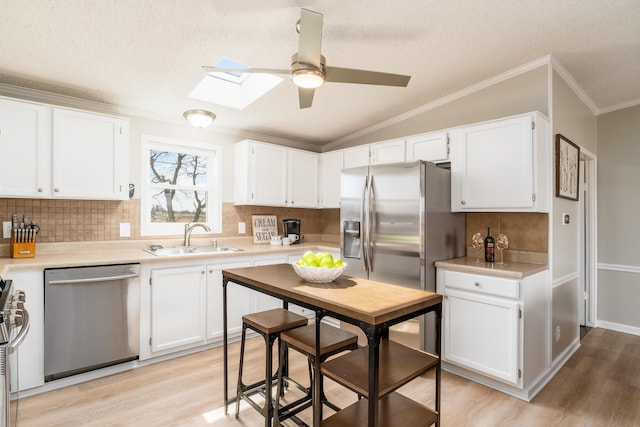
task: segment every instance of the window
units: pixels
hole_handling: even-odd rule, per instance
[[[202,222],[208,224],[213,232],[221,233],[221,187],[220,183],[221,165],[220,161],[221,147],[202,143],[180,141],[144,135],[142,139],[141,196],[141,235],[182,235],[184,231],[184,224],[190,222]]]

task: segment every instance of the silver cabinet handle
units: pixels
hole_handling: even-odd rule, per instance
[[[41,187],[38,187],[37,190],[37,192],[41,193],[45,190]]]
[[[480,287],[480,283],[479,282],[475,282],[474,284],[476,287]]]
[[[61,190],[58,188],[54,188],[54,192],[58,192]]]
[[[465,200],[461,200],[461,204],[464,205],[466,204],[466,201]]]

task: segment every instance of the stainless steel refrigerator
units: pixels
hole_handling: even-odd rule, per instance
[[[343,169],[341,175],[341,257],[347,265],[345,274],[435,292],[436,284],[434,261],[464,256],[465,221],[464,214],[451,212],[450,197],[450,171],[428,162],[420,161]],[[417,348],[433,352],[435,348],[434,330],[435,320],[432,314],[394,326],[390,331],[390,338]]]

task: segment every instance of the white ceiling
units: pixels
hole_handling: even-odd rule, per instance
[[[349,0],[28,0],[1,0],[0,5],[0,83],[41,90],[120,106],[147,116],[174,121],[187,109],[206,108],[218,115],[213,130],[242,130],[319,145],[334,141],[551,53],[572,75],[600,112],[640,103],[640,0],[447,0]],[[295,27],[302,6],[324,13],[323,50],[328,65],[412,75],[408,88],[328,83],[317,90],[312,109],[299,110],[296,87],[288,79],[243,111],[190,100],[187,95],[205,75],[200,65],[214,65],[222,56],[257,68],[288,68],[291,56],[298,48]]]

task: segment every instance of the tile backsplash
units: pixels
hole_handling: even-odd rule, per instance
[[[38,237],[38,243],[151,239],[155,236],[140,236],[140,199],[124,201],[63,200],[36,199],[0,199],[0,220],[10,222],[12,213],[17,213],[21,219],[25,213],[41,227]],[[339,209],[301,209],[249,206],[236,206],[232,203],[222,203],[222,232],[219,237],[251,236],[251,215],[277,215],[279,223],[279,232],[282,232],[281,220],[287,218],[301,218],[302,234],[325,234],[338,236],[339,232]],[[130,223],[131,237],[125,238],[119,237],[120,223]],[[247,233],[243,235],[238,234],[238,222],[246,222]]]
[[[489,212],[487,213],[466,213],[466,244],[468,256],[476,256],[475,252],[471,246],[472,235],[477,232],[481,233],[484,238],[487,234],[487,228],[491,227],[494,238],[501,233],[506,235],[509,240],[509,248],[504,252],[506,260],[516,252],[528,253],[544,255],[548,254],[548,213],[505,213]]]

